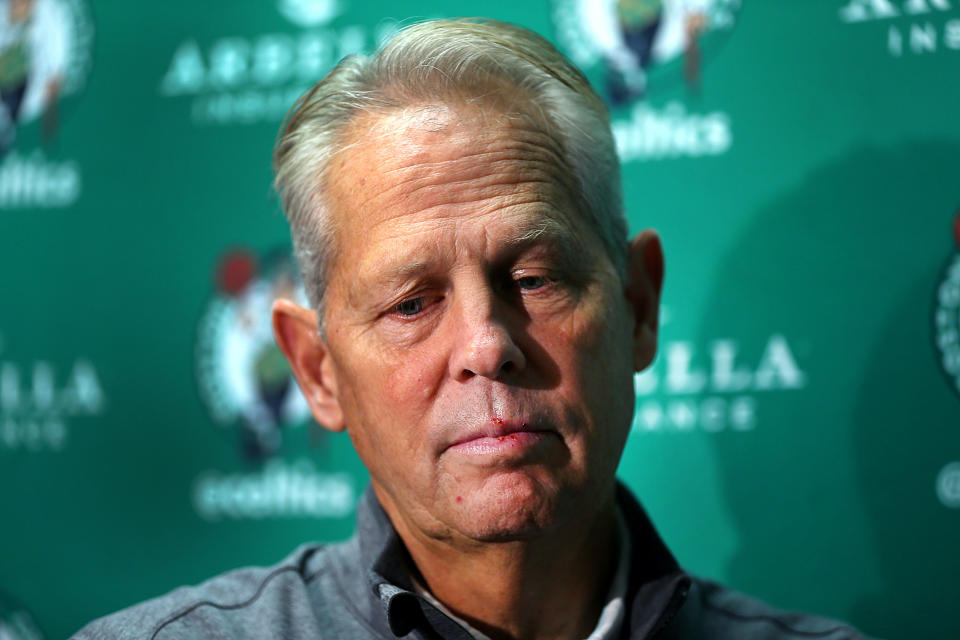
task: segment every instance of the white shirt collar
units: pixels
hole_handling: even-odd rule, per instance
[[[632,548],[628,527],[618,505],[615,512],[616,519],[618,554],[617,567],[607,597],[607,603],[602,610],[595,628],[585,640],[613,640],[618,637],[625,618],[625,600],[629,575],[630,559]],[[471,636],[474,640],[491,640],[487,635],[474,628],[467,622],[453,613],[435,598],[415,575],[412,581],[417,592],[435,607],[460,624]]]

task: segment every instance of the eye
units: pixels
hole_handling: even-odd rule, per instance
[[[394,307],[394,311],[402,316],[414,316],[423,311],[424,305],[424,297],[419,297],[402,301]]]
[[[517,287],[523,290],[536,290],[546,285],[550,282],[546,277],[540,276],[523,276],[515,280]]]

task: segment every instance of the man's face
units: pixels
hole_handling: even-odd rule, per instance
[[[610,490],[633,410],[631,339],[635,323],[621,282],[594,232],[588,230],[576,208],[570,176],[560,165],[557,144],[529,122],[475,107],[409,109],[371,118],[353,126],[352,144],[334,162],[328,195],[334,209],[336,254],[327,291],[326,348],[343,422],[389,515],[400,529],[434,538],[462,537],[483,541],[523,539],[595,511]]]

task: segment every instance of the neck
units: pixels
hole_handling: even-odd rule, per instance
[[[474,544],[463,546],[413,535],[400,521],[394,523],[430,592],[452,612],[495,640],[561,640],[586,638],[594,629],[605,602],[616,563],[616,527],[612,497],[590,520],[577,527],[559,527],[562,531],[530,540]]]

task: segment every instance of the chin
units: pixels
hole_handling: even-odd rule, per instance
[[[484,482],[483,486],[463,497],[456,507],[461,532],[473,539],[486,542],[503,542],[535,538],[555,528],[561,520],[565,499],[555,482],[542,482],[522,472],[500,474]]]

